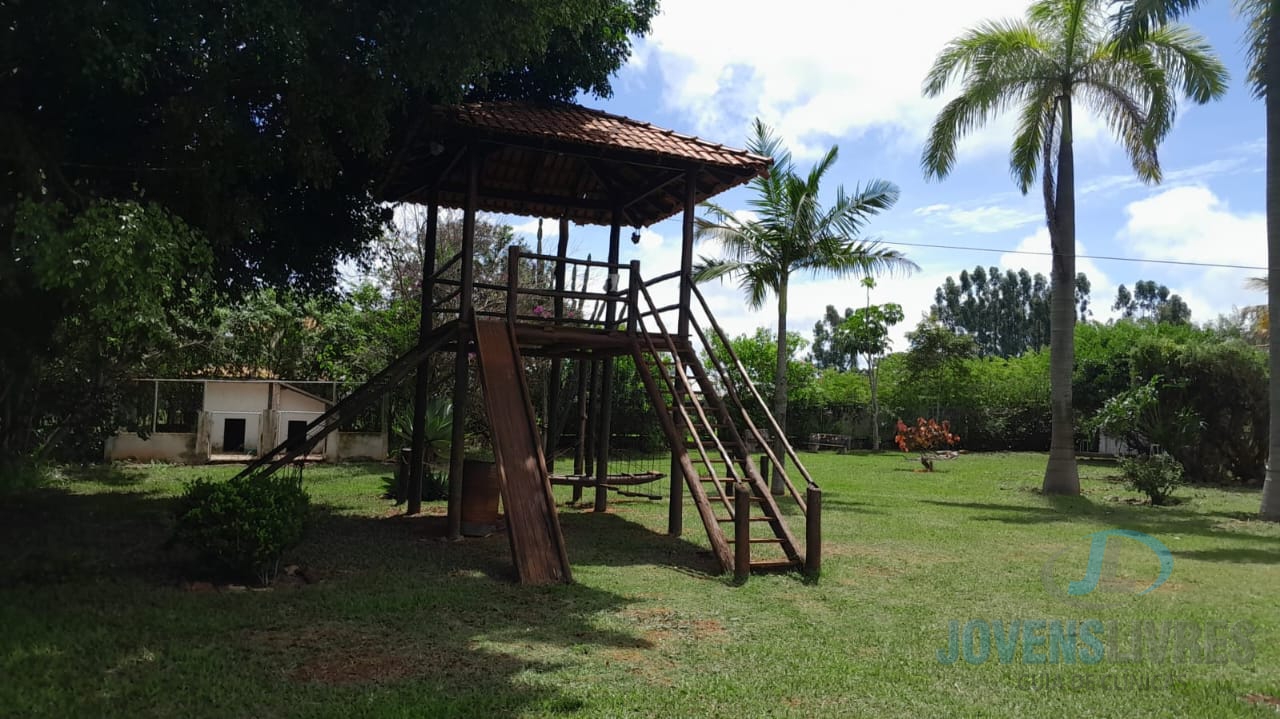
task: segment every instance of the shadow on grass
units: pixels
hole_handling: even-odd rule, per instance
[[[833,497],[829,495],[824,495],[822,503],[822,508],[825,512],[831,510],[854,513],[874,515],[882,515],[886,513],[877,509],[871,509],[871,505],[867,503],[841,499]]]
[[[691,575],[708,577],[719,573],[719,563],[709,551],[684,539],[657,533],[617,513],[561,512],[560,517],[571,565],[623,567],[641,565],[652,565],[669,567]],[[702,525],[684,528],[688,532],[704,532]]]
[[[970,517],[978,521],[993,521],[1021,525],[1065,523],[1084,518],[1157,536],[1165,534],[1186,534],[1251,542],[1267,548],[1261,551],[1265,554],[1280,550],[1280,538],[1235,530],[1224,520],[1236,518],[1234,513],[1204,513],[1196,511],[1193,504],[1165,507],[1155,507],[1117,503],[1098,504],[1083,496],[1057,496],[1049,495],[1042,498],[1051,506],[1041,506],[972,502],[955,502],[940,500],[920,500],[936,506],[996,513]]]
[[[538,679],[540,674],[582,662],[586,645],[612,652],[641,652],[653,646],[645,638],[601,625],[600,617],[622,611],[628,602],[617,594],[579,584],[532,587],[515,585],[506,535],[453,543],[430,536],[419,520],[357,516],[317,505],[308,539],[285,558],[302,565],[310,584],[283,584],[264,592],[182,584],[192,568],[189,555],[160,549],[170,531],[170,499],[140,492],[82,494],[47,489],[0,507],[0,540],[7,549],[0,563],[0,614],[7,629],[0,638],[0,656],[32,658],[17,665],[7,682],[24,690],[3,700],[19,715],[182,714],[201,706],[229,715],[311,716],[396,715],[499,717],[572,712],[585,707],[585,698],[569,687]],[[577,564],[665,564],[700,573],[714,570],[714,560],[701,558],[695,545],[655,534],[618,516],[565,516],[571,561]]]
[[[1272,564],[1280,564],[1280,543],[1277,543],[1276,547],[1272,550],[1249,548],[1230,548],[1199,550],[1173,551],[1174,555],[1183,558],[1204,561],[1239,563]]]

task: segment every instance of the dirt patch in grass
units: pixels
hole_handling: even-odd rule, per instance
[[[728,641],[729,633],[721,622],[715,619],[686,617],[666,607],[654,607],[626,611],[620,615],[633,621],[642,631],[645,640],[651,644],[657,646],[671,641],[720,642]]]

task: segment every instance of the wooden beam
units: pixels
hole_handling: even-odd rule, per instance
[[[595,495],[594,511],[601,512],[606,511],[608,491],[603,485],[607,483],[610,443],[614,362],[614,358],[602,359],[601,406],[600,429],[596,470],[598,484]],[[606,292],[614,292],[618,289],[620,274],[616,267],[619,261],[622,213],[620,205],[615,205],[610,233],[608,262],[612,267],[606,283]],[[617,301],[611,299],[605,303],[606,328],[612,329],[617,319]]]
[[[694,215],[696,208],[696,169],[688,169],[685,173],[685,189],[679,288],[679,314],[677,322],[678,342],[687,344],[689,328],[690,305],[692,300],[691,286],[692,280],[692,264],[694,233]],[[673,453],[671,464],[673,478],[670,484],[668,522],[668,535],[678,536],[682,533],[683,517],[683,484],[674,479],[680,458]],[[676,405],[683,400],[677,395],[673,400]]]
[[[481,158],[480,153],[470,152],[468,156],[468,189],[463,221],[463,234],[461,251],[460,308],[458,321],[462,332],[455,355],[455,366],[447,526],[449,539],[458,539],[461,535],[461,514],[463,471],[465,455],[465,424],[468,396],[468,344],[465,338],[472,337],[474,328],[473,301],[475,235]]]
[[[545,450],[549,471],[554,469],[556,445],[558,441],[563,418],[559,410],[561,390],[561,375],[563,371],[562,357],[554,356],[550,365],[547,405],[548,409],[544,418],[547,445]],[[558,292],[564,292],[566,281],[566,261],[568,245],[569,221],[565,216],[559,219],[556,259],[554,267],[554,289]],[[564,297],[556,296],[553,300],[553,317],[557,324],[564,318]]]
[[[423,359],[416,369],[409,477],[405,491],[407,495],[406,514],[413,515],[420,513],[426,457],[425,431],[426,427],[426,407],[428,402],[430,357]],[[438,205],[433,194],[428,209],[427,223],[423,240],[423,263],[420,304],[419,344],[424,343],[431,331],[433,322],[432,311],[438,225]]]

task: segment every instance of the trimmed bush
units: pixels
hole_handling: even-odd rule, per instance
[[[1182,484],[1183,466],[1174,458],[1166,454],[1160,454],[1123,460],[1120,465],[1121,472],[1131,489],[1146,494],[1150,500],[1151,504],[1157,506],[1167,504],[1174,490]]]
[[[282,553],[301,542],[307,523],[310,499],[303,489],[301,477],[254,475],[217,483],[204,477],[188,484],[178,501],[175,513],[176,523],[171,543],[188,546],[211,566],[262,585],[268,584],[276,577]]]

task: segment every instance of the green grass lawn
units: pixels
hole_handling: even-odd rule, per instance
[[[316,467],[305,472],[318,513],[308,540],[286,560],[301,565],[312,583],[288,582],[270,591],[192,591],[189,556],[160,548],[169,530],[169,501],[186,478],[230,475],[235,468],[137,467],[95,471],[38,492],[0,500],[0,716],[427,716],[796,716],[1116,716],[1276,716],[1276,710],[1244,699],[1248,695],[1280,696],[1280,526],[1257,522],[1258,492],[1184,488],[1185,503],[1163,509],[1135,504],[1105,463],[1083,465],[1084,497],[1058,500],[1038,495],[1043,455],[973,455],[942,463],[934,475],[918,473],[900,456],[804,456],[825,494],[825,572],[815,585],[795,575],[754,576],[744,587],[716,574],[697,515],[688,507],[684,538],[665,537],[666,503],[625,498],[604,515],[566,508],[560,514],[577,583],[536,589],[515,585],[505,535],[450,544],[430,535],[434,520],[397,518],[378,496],[387,466]],[[1152,626],[1209,627],[1212,622],[1251,623],[1248,655],[1211,650],[1206,664],[1187,661],[1205,642],[1198,635],[1171,661],[1048,664],[939,662],[951,621],[1097,620],[1124,628],[1146,619]],[[1114,540],[1097,597],[1116,602],[1106,607],[1071,605],[1045,588],[1045,563],[1050,583],[1083,577],[1090,534],[1111,527],[1149,532],[1169,547],[1176,562],[1169,580],[1147,596],[1133,595],[1155,578],[1156,557],[1132,540]]]

